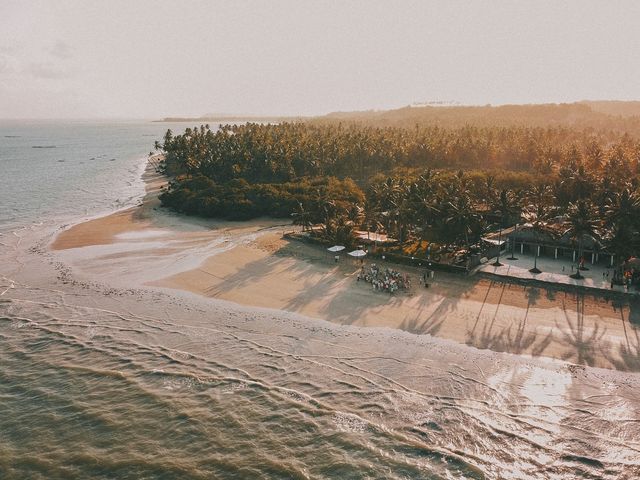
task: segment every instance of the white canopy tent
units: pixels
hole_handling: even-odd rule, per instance
[[[508,242],[506,241],[508,240],[497,240],[492,238],[482,237],[482,240],[486,242],[497,246],[501,246]]]

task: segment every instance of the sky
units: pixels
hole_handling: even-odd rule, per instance
[[[157,118],[180,115],[195,116],[210,113],[266,115],[315,115],[338,111],[396,108],[414,103],[444,101],[465,104],[554,103],[593,99],[640,100],[640,1],[456,1],[303,1],[84,0],[74,1],[0,0],[0,118]]]

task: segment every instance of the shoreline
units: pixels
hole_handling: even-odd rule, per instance
[[[415,479],[426,476],[544,478],[579,471],[594,478],[639,476],[638,375],[635,332],[609,304],[588,296],[580,309],[573,295],[438,273],[428,291],[414,282],[414,291],[390,297],[355,279],[356,266],[345,261],[336,266],[324,249],[282,239],[282,223],[264,218],[245,223],[212,221],[183,216],[158,207],[148,195],[142,207],[118,210],[102,219],[46,218],[41,225],[0,238],[0,329],[6,374],[3,379],[6,412],[2,426],[8,433],[8,464],[19,478],[33,476],[35,448],[29,438],[42,439],[44,475],[74,473],[89,478],[114,466],[149,475],[181,476],[192,467],[196,477],[225,476],[229,465],[248,467],[231,475],[273,475],[273,458],[286,467],[280,476],[357,476],[365,471],[382,478],[395,471]],[[144,188],[136,181],[127,202],[138,203]],[[93,452],[103,460],[84,462],[77,452]],[[114,183],[104,194],[105,204],[121,190]],[[629,349],[618,351],[627,325]],[[67,243],[65,249],[49,250],[51,240]],[[317,468],[317,451],[329,452]],[[554,332],[548,344],[543,343],[549,330]],[[76,224],[63,233],[61,224]],[[175,282],[171,288],[153,284]]]
[[[281,221],[260,219],[249,222],[224,222],[186,217],[159,208],[158,194],[164,182],[148,162],[145,172],[146,193],[142,205],[75,225],[59,233],[50,245],[79,273],[90,278],[104,278],[110,283],[186,291],[210,299],[228,301],[245,306],[274,309],[353,326],[390,328],[420,335],[426,334],[482,349],[528,356],[553,358],[578,364],[621,370],[640,371],[640,335],[634,326],[639,314],[629,304],[588,294],[578,294],[556,289],[439,273],[429,289],[422,289],[414,272],[412,292],[393,295],[373,291],[370,285],[355,280],[356,267],[344,259],[336,266],[321,248],[282,238]],[[412,271],[409,267],[393,266],[403,272]]]
[[[141,175],[145,190],[139,205],[127,207],[108,214],[102,215],[75,223],[57,233],[48,247],[55,251],[93,245],[106,245],[113,242],[117,235],[128,231],[143,229],[148,224],[149,210],[156,208],[159,204],[158,196],[166,181],[160,174],[156,173],[154,162],[158,155],[146,159]]]

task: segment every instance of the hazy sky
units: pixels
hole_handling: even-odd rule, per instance
[[[158,117],[181,114],[197,115],[212,112],[266,114],[318,114],[332,111],[396,107],[423,101],[455,101],[468,104],[563,102],[584,99],[640,99],[640,2],[636,1],[413,1],[160,1],[87,1],[56,1],[0,0],[0,118],[125,117]]]

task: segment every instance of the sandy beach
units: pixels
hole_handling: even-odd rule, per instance
[[[369,284],[355,281],[359,265],[343,257],[338,265],[322,248],[283,238],[283,222],[266,219],[239,223],[185,218],[160,208],[157,196],[164,179],[151,170],[146,169],[147,194],[141,206],[76,225],[60,233],[50,247],[61,253],[78,274],[111,275],[111,281],[132,282],[156,288],[185,290],[204,297],[225,300],[244,305],[288,311],[343,324],[400,329],[416,334],[437,336],[482,349],[566,360],[576,364],[635,371],[640,371],[640,336],[637,329],[640,319],[637,305],[586,294],[499,282],[481,278],[438,273],[429,290],[419,285],[419,271],[404,267],[395,267],[413,277],[412,290],[391,295],[373,290]]]
[[[0,320],[2,355],[12,376],[3,386],[58,402],[43,412],[41,402],[27,403],[29,429],[23,438],[45,438],[53,446],[49,461],[66,467],[87,438],[98,453],[106,436],[116,447],[103,458],[119,458],[125,449],[134,462],[144,457],[156,468],[158,450],[166,451],[168,469],[182,462],[179,478],[203,478],[201,455],[209,459],[208,472],[217,472],[220,464],[252,465],[251,477],[277,453],[281,477],[320,478],[340,460],[351,469],[341,477],[356,477],[373,465],[384,473],[371,478],[389,478],[387,472],[398,471],[411,478],[431,476],[462,478],[574,478],[577,471],[585,478],[638,478],[637,390],[640,359],[637,305],[555,290],[437,272],[429,289],[420,286],[418,270],[393,266],[413,277],[412,290],[390,296],[356,279],[360,264],[343,257],[337,265],[323,248],[285,237],[292,225],[273,219],[233,222],[188,217],[160,207],[157,196],[165,179],[149,168],[145,174],[147,193],[139,205],[104,217],[87,219],[70,227],[35,226],[5,236],[0,247],[5,268],[0,280]],[[31,466],[33,448],[26,448],[14,462]],[[8,412],[24,411],[23,395],[8,403]],[[18,432],[23,416],[12,414],[3,421]],[[94,478],[93,461],[78,464],[85,478]],[[317,452],[328,448],[333,452],[317,463]],[[307,472],[307,465],[320,465],[308,475],[290,472]],[[55,435],[74,435],[56,443]],[[51,427],[52,410],[60,421]],[[123,411],[132,412],[124,425]]]

